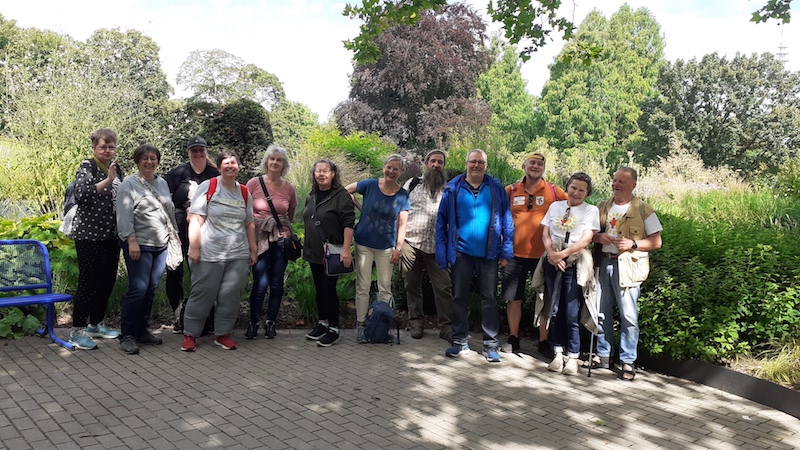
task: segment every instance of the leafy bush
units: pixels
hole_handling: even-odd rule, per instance
[[[331,126],[312,131],[306,142],[306,150],[322,157],[332,158],[335,154],[343,154],[354,161],[369,167],[373,174],[378,175],[383,166],[384,158],[397,151],[396,145],[381,137],[376,133],[367,134],[363,132],[355,132],[343,137],[336,127]],[[341,162],[337,160],[337,164]]]
[[[796,160],[791,160],[780,167],[777,176],[775,191],[777,195],[787,196],[795,199],[800,198],[800,163]]]
[[[45,309],[40,306],[30,306],[28,307],[0,308],[0,338],[14,338],[25,335],[33,335],[40,327],[45,318]]]
[[[77,259],[73,242],[57,230],[61,222],[53,219],[53,213],[42,216],[17,220],[0,220],[0,239],[34,239],[44,243],[47,247],[50,257],[54,292],[60,292],[74,294],[77,283]],[[0,308],[0,337],[12,338],[24,335],[32,335],[39,327],[44,319],[45,309],[39,306],[17,308]],[[59,312],[64,305],[60,303],[55,306]]]
[[[674,358],[698,358],[713,362],[724,362],[768,343],[781,342],[800,336],[800,292],[796,289],[800,276],[800,231],[794,224],[800,213],[794,203],[765,191],[750,192],[743,189],[723,191],[713,191],[685,197],[682,201],[656,207],[663,225],[664,248],[651,253],[652,270],[640,300],[641,343],[653,354],[665,353]],[[778,220],[785,216],[792,220]]]

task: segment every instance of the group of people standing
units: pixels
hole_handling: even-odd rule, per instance
[[[453,358],[469,351],[468,301],[474,285],[480,298],[484,354],[488,362],[500,362],[500,353],[520,351],[519,332],[525,288],[531,279],[538,293],[536,320],[539,325],[539,351],[551,361],[547,369],[569,375],[578,373],[580,346],[579,311],[585,307],[593,308],[598,337],[598,357],[587,364],[610,368],[615,302],[621,315],[621,358],[623,379],[634,379],[638,336],[638,285],[620,285],[618,254],[635,251],[640,256],[661,246],[661,225],[652,208],[632,195],[637,175],[631,167],[620,168],[614,175],[612,198],[596,207],[584,202],[593,190],[591,177],[578,171],[569,178],[564,190],[544,180],[545,156],[537,152],[527,155],[522,165],[524,178],[506,187],[486,173],[487,155],[481,149],[469,152],[464,173],[447,182],[445,152],[436,149],[425,155],[423,175],[398,184],[404,169],[401,155],[391,155],[384,161],[383,176],[343,186],[338,166],[330,159],[318,159],[310,172],[312,187],[302,211],[305,233],[303,257],[311,269],[320,320],[305,337],[326,348],[339,340],[339,300],[336,289],[337,277],[326,272],[325,259],[336,247],[341,265],[356,268],[356,340],[362,343],[374,263],[380,300],[392,302],[391,281],[393,268],[397,263],[404,278],[412,339],[424,337],[422,278],[427,271],[435,296],[439,336],[451,343],[445,354]],[[284,290],[283,282],[288,260],[278,242],[291,233],[297,207],[296,188],[284,178],[290,168],[287,151],[271,144],[260,165],[264,173],[242,185],[235,181],[240,169],[237,155],[224,150],[212,163],[205,139],[195,135],[188,142],[189,161],[161,177],[154,176],[162,155],[154,146],[142,145],[133,152],[138,173],[125,177],[114,159],[117,137],[112,129],[99,129],[92,134],[92,157],[82,162],[76,177],[75,239],[80,271],[70,341],[80,349],[96,348],[93,338],[119,338],[122,351],[138,354],[140,344],[159,344],[163,341],[148,330],[155,289],[167,270],[166,292],[176,316],[173,331],[184,335],[181,351],[194,351],[201,334],[213,332],[215,344],[225,349],[237,348],[231,337],[248,272],[253,271],[253,286],[250,296],[250,322],[244,338],[256,339],[263,324],[265,338],[277,337],[276,322]],[[121,331],[112,330],[102,323],[107,302],[114,285],[120,248],[128,269],[129,287],[122,301]],[[182,265],[166,270],[167,245],[175,229],[191,272],[191,293],[184,299]],[[499,273],[502,277],[501,299],[506,302],[510,338],[500,346],[497,295]],[[587,248],[594,242],[595,257]],[[356,208],[362,212],[356,225]]]
[[[251,266],[254,275],[251,308],[256,323],[260,322],[263,302],[270,288],[265,334],[268,339],[276,336],[275,320],[283,293],[283,277],[287,262],[275,241],[292,233],[290,224],[296,207],[295,189],[283,178],[288,169],[288,154],[279,147],[270,145],[261,164],[265,174],[249,181],[247,188],[235,181],[240,169],[238,157],[232,152],[222,151],[213,163],[208,156],[208,145],[201,136],[192,137],[188,142],[189,161],[161,177],[154,175],[162,156],[158,149],[149,145],[141,145],[132,153],[138,172],[125,178],[115,159],[117,134],[106,127],[92,133],[92,157],[82,162],[77,172],[75,196],[77,205],[73,234],[79,263],[79,282],[73,305],[73,326],[68,340],[79,349],[96,349],[95,338],[118,338],[123,352],[137,354],[141,344],[161,344],[162,340],[148,331],[155,291],[166,268],[168,243],[176,235],[191,272],[191,293],[186,300],[183,289],[183,263],[167,272],[166,291],[171,306],[176,313],[174,332],[184,334],[181,350],[194,351],[197,337],[209,332],[215,333],[214,343],[225,349],[235,349],[236,345],[231,336],[239,311],[239,300]],[[103,324],[107,302],[116,280],[120,248],[128,271],[128,289],[121,301],[121,330],[113,330]],[[257,333],[256,326],[245,335],[251,340]],[[276,216],[282,226],[276,226]]]
[[[590,176],[579,171],[569,178],[563,190],[544,180],[546,157],[538,152],[527,155],[522,165],[525,175],[520,181],[503,188],[499,181],[486,174],[487,158],[482,149],[468,153],[465,173],[452,179],[443,190],[435,224],[435,257],[441,270],[449,270],[452,290],[452,344],[444,354],[453,358],[470,351],[468,344],[467,304],[473,278],[477,279],[476,288],[481,300],[481,325],[483,333],[483,354],[489,362],[500,362],[500,352],[518,352],[520,348],[519,330],[525,287],[530,280],[537,293],[535,320],[539,325],[539,352],[549,359],[548,370],[567,375],[577,375],[579,366],[581,309],[590,310],[586,324],[598,335],[597,357],[585,363],[593,367],[610,368],[614,325],[613,306],[618,305],[621,318],[620,362],[623,380],[634,380],[639,330],[637,302],[641,281],[630,275],[630,266],[619,264],[621,257],[636,251],[634,259],[647,260],[647,252],[661,247],[661,224],[651,207],[633,196],[638,173],[631,167],[622,167],[615,173],[612,185],[613,197],[595,206],[584,201],[594,190]],[[506,344],[498,345],[499,321],[496,299],[498,270],[502,272],[501,298],[507,302],[507,316],[510,332]],[[595,257],[588,248],[594,242]]]

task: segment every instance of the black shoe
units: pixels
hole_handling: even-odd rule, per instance
[[[179,319],[176,319],[174,323],[172,333],[175,334],[183,334],[184,330],[183,321]]]
[[[319,339],[317,341],[317,345],[321,347],[328,347],[332,345],[339,337],[339,333],[329,328],[326,333]]]
[[[543,355],[546,360],[551,360],[555,358],[555,354],[551,345],[548,340],[543,340],[538,343],[538,349],[539,353]]]
[[[126,335],[121,338],[120,347],[122,351],[128,354],[134,355],[139,353],[139,348],[136,339],[131,335]]]
[[[258,334],[258,327],[259,329],[258,323],[251,323],[248,327],[245,333],[245,338],[248,340],[253,340]]]
[[[501,346],[500,351],[506,353],[515,353],[519,352],[520,348],[520,342],[518,337],[511,335],[508,339],[506,343]]]
[[[136,339],[138,344],[155,345],[159,345],[164,341],[160,338],[155,336],[149,330]]]
[[[265,334],[265,338],[268,339],[274,339],[277,335],[276,326],[275,321],[267,320],[266,322],[265,329],[266,327]]]
[[[323,337],[328,330],[328,327],[320,323],[318,323],[313,330],[305,335],[306,339],[311,340],[318,340]]]

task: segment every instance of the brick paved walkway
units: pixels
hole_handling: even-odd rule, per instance
[[[139,356],[123,355],[116,341],[102,341],[98,350],[70,352],[37,337],[0,341],[0,449],[195,449],[199,448],[384,449],[533,449],[577,448],[784,449],[800,448],[800,421],[788,415],[708,387],[657,374],[639,371],[635,383],[620,382],[611,371],[594,371],[592,376],[567,377],[546,372],[545,362],[528,355],[506,356],[500,364],[489,364],[477,353],[457,360],[444,357],[446,342],[429,333],[423,340],[412,340],[404,332],[402,345],[357,345],[352,330],[345,330],[339,344],[323,349],[303,339],[304,330],[279,330],[279,339],[246,341],[237,329],[238,350],[226,351],[213,345],[209,337],[200,339],[196,353],[180,353],[180,337],[162,329],[165,345],[143,348]],[[532,342],[525,341],[522,348],[532,349]]]

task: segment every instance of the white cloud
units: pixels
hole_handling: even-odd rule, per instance
[[[196,0],[191,2],[163,0],[116,0],[112,2],[96,0],[39,0],[6,2],[0,9],[6,19],[17,20],[19,26],[53,30],[83,41],[99,28],[136,29],[151,37],[160,46],[162,67],[173,87],[179,66],[193,50],[223,49],[274,74],[283,82],[289,99],[307,104],[324,121],[335,106],[348,96],[352,54],[343,48],[342,41],[356,36],[360,23],[342,16],[343,0]],[[660,23],[667,42],[665,53],[668,59],[689,59],[716,51],[722,54],[776,52],[781,41],[789,47],[789,69],[800,71],[800,37],[799,16],[789,25],[778,27],[772,23],[755,25],[749,22],[750,13],[766,0],[749,1],[745,0],[628,0],[632,8],[648,7]],[[556,40],[535,54],[523,67],[529,91],[538,95],[549,74],[548,68],[564,44]],[[574,19],[578,24],[595,6],[608,17],[624,2],[616,0],[575,1],[566,0],[562,10],[571,16],[574,4]],[[485,15],[487,0],[470,0],[471,4]],[[495,23],[490,29],[499,29]]]

